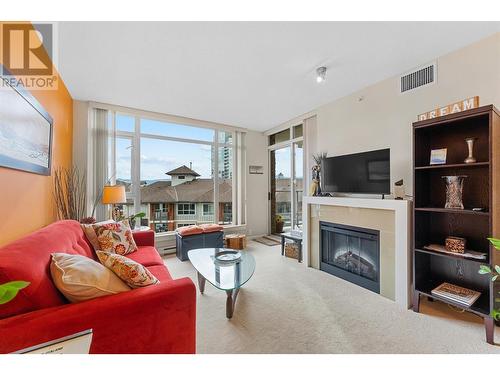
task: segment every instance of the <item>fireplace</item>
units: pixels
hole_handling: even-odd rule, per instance
[[[370,229],[350,226],[320,221],[320,269],[326,272],[339,277],[380,294],[380,250],[379,231]]]

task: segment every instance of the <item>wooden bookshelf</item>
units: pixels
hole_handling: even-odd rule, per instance
[[[487,342],[493,344],[494,321],[489,315],[494,306],[494,300],[499,289],[491,283],[489,275],[480,275],[478,271],[480,264],[499,264],[497,252],[488,242],[487,237],[500,237],[500,115],[497,109],[490,105],[433,119],[413,123],[413,172],[414,194],[413,225],[413,308],[415,312],[419,312],[420,297],[424,296],[462,308],[484,318]],[[480,298],[469,308],[442,298],[432,295],[431,291],[443,282],[447,282],[481,292]],[[463,237],[467,239],[467,247],[473,250],[487,253],[486,260],[468,259],[453,255],[424,249],[424,246],[434,243],[443,245],[447,236]],[[463,193],[464,210],[445,209],[445,185],[442,177],[448,175],[466,175]],[[447,164],[439,165],[429,165],[431,149],[447,148]],[[475,137],[474,155],[478,162],[471,164],[463,163],[468,154],[465,139],[469,137]],[[484,211],[472,211],[479,206]]]

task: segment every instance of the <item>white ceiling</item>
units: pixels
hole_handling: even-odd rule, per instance
[[[397,75],[496,32],[500,31],[500,23],[444,22],[400,22],[396,23],[382,22],[253,22],[249,23],[197,22],[130,22],[61,22],[59,26],[59,70],[73,98],[81,100],[90,100],[238,126],[263,131],[383,79]],[[322,64],[328,67],[327,80],[322,84],[315,83],[315,69]]]

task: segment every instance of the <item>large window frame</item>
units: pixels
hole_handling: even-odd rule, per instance
[[[242,158],[241,153],[242,132],[237,128],[209,123],[197,120],[120,107],[95,103],[91,103],[91,108],[102,108],[108,110],[110,124],[110,164],[109,173],[112,183],[116,183],[116,139],[122,138],[130,140],[132,145],[131,160],[131,189],[126,194],[128,200],[133,200],[135,213],[141,211],[140,181],[141,171],[140,155],[141,139],[150,139],[181,142],[210,146],[214,149],[212,163],[214,186],[213,214],[215,219],[219,217],[219,183],[224,180],[219,174],[219,147],[229,147],[232,151],[231,181],[232,193],[232,222],[224,225],[244,225],[244,216],[241,212],[242,208],[242,181],[238,181],[239,175],[238,166]],[[213,141],[190,139],[145,133],[141,133],[141,120],[149,120],[184,126],[197,127],[214,130]],[[134,131],[117,130],[116,115],[130,116],[134,118]],[[225,138],[221,137],[221,133],[230,133],[232,141],[226,142],[220,140]],[[172,232],[156,233],[156,235],[169,234]]]

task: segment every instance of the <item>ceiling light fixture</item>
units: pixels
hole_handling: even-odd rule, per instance
[[[321,83],[321,82],[325,81],[326,77],[326,73],[327,69],[325,66],[322,66],[316,69],[317,76],[316,79],[317,83]]]

